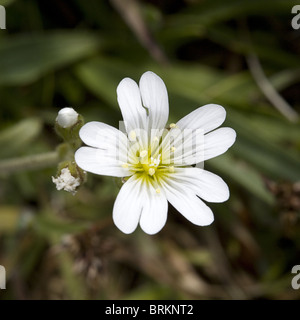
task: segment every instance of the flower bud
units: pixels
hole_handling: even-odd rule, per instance
[[[53,182],[56,186],[57,190],[62,190],[62,189],[73,194],[74,195],[81,184],[85,182],[86,176],[86,172],[79,168],[74,161],[68,161],[60,163],[57,177],[52,177]]]
[[[77,121],[78,119],[78,114],[73,108],[68,107],[61,109],[58,113],[58,115],[56,119],[57,122],[61,127],[66,128],[73,126]]]
[[[60,110],[58,113],[55,123],[55,129],[57,134],[62,137],[67,144],[71,147],[73,151],[80,147],[82,142],[79,136],[79,131],[83,125],[84,121],[83,116],[79,114],[72,108],[67,107]]]

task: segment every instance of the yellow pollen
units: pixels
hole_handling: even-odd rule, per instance
[[[128,168],[128,164],[127,163],[123,163],[125,164],[122,164],[123,169],[124,168]]]
[[[148,153],[147,150],[144,150],[140,152],[140,157],[142,157],[142,158],[146,156],[147,156]]]
[[[171,147],[171,152],[175,152],[176,148],[175,147]]]
[[[150,168],[148,171],[149,175],[151,175],[151,176],[155,174],[155,169],[154,168]]]
[[[176,128],[176,124],[175,123],[172,123],[168,126],[172,129],[173,128]]]
[[[136,139],[136,133],[133,129],[132,132],[131,130],[129,134],[129,138],[131,141],[135,141]]]
[[[169,172],[172,173],[176,172],[175,171],[174,166],[170,166],[169,168]]]
[[[159,194],[161,191],[158,187],[155,191],[157,191],[155,192]]]

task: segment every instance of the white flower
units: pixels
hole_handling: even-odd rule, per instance
[[[142,75],[138,86],[132,79],[126,78],[121,81],[117,89],[117,96],[125,124],[127,134],[101,122],[91,122],[84,125],[80,131],[80,137],[88,147],[81,147],[75,154],[75,160],[81,169],[100,175],[108,175],[118,177],[127,177],[116,199],[113,210],[113,220],[117,227],[125,233],[132,233],[139,223],[144,231],[149,234],[154,234],[160,231],[166,223],[168,208],[168,201],[186,218],[196,225],[203,226],[211,224],[214,218],[211,210],[201,199],[210,202],[222,202],[227,200],[229,196],[229,191],[225,182],[217,175],[192,165],[199,163],[222,154],[235,142],[236,132],[230,128],[221,128],[214,130],[222,124],[226,116],[225,109],[219,105],[211,104],[200,107],[183,118],[175,124],[171,124],[167,132],[163,130],[167,123],[169,111],[167,90],[162,79],[152,72],[148,71]]]
[[[61,127],[66,128],[73,126],[77,121],[78,119],[78,114],[73,108],[67,107],[62,109],[58,112],[58,115],[56,119],[56,120]]]
[[[70,192],[74,195],[76,192],[76,188],[80,186],[80,179],[72,176],[70,171],[69,168],[63,168],[61,171],[60,175],[56,178],[52,177],[52,180],[56,185],[57,190],[61,190],[63,189],[66,191]]]

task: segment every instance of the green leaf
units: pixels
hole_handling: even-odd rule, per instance
[[[178,32],[182,36],[195,35],[204,29],[208,29],[215,25],[219,24],[222,22],[237,18],[246,17],[253,15],[260,16],[265,16],[284,15],[289,15],[293,6],[298,2],[295,0],[243,0],[242,6],[240,0],[229,0],[225,1],[221,0],[209,1],[207,0],[193,6],[190,6],[186,11],[176,15],[170,15],[166,22],[166,26],[162,32],[172,36],[178,36]]]
[[[233,121],[240,123],[245,123],[248,129],[260,136],[264,139],[270,142],[284,144],[289,143],[287,144],[291,146],[284,149],[288,150],[293,148],[290,147],[300,144],[300,128],[299,124],[295,123],[291,123],[287,120],[283,119],[279,116],[277,117],[273,117],[268,114],[258,114],[259,110],[256,112],[251,112],[241,113],[234,110],[230,109],[228,115],[229,120],[234,119]]]
[[[237,131],[237,140],[232,150],[237,156],[252,164],[261,171],[274,179],[292,181],[296,181],[300,179],[300,167],[299,154],[295,151],[288,150],[270,141],[254,130],[249,126],[246,117],[241,121],[234,118],[234,114],[231,114],[227,123]]]
[[[16,1],[17,0],[1,0],[0,3],[0,5],[4,6],[5,7],[6,7]]]
[[[228,27],[223,26],[222,28],[217,27],[213,27],[209,29],[207,33],[207,37],[211,40],[223,46],[229,50],[237,53],[246,55],[255,52],[257,56],[270,64],[271,63],[276,64],[274,65],[290,68],[299,68],[299,60],[296,55],[292,54],[288,51],[280,49],[279,44],[277,43],[273,43],[271,44],[263,42],[264,39],[258,39],[258,37],[250,37],[253,43],[251,44],[233,29]],[[266,33],[266,37],[270,37],[270,35]]]
[[[29,118],[19,122],[15,125],[0,132],[0,142],[1,158],[12,156],[18,154],[31,144],[34,139],[39,135],[42,129],[42,123],[40,119],[36,118]]]
[[[38,231],[42,235],[52,240],[58,239],[62,236],[68,234],[72,234],[80,232],[86,230],[89,225],[88,223],[76,222],[66,220],[59,217],[54,216],[53,212],[46,212],[38,216],[34,221],[34,229]]]
[[[100,43],[99,38],[91,34],[84,32],[72,32],[61,31],[48,33],[27,35],[28,34],[17,35],[1,39],[0,44],[0,85],[23,85],[35,81],[48,72],[63,67],[76,61],[96,51]]]
[[[84,62],[75,67],[75,73],[82,83],[97,97],[105,101],[109,105],[115,107],[119,106],[117,105],[116,90],[117,86],[122,79],[127,76],[134,77],[134,75],[140,76],[135,66],[131,66],[119,60],[110,59],[97,57]]]
[[[240,185],[257,197],[268,204],[274,204],[274,199],[272,195],[266,188],[263,182],[262,176],[251,166],[244,161],[237,159],[229,152],[227,153],[219,157],[208,160],[208,166],[211,167],[221,173],[223,177],[228,177],[236,183]]]

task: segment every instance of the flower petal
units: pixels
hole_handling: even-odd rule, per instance
[[[78,166],[82,169],[89,172],[101,175],[120,177],[129,176],[133,174],[127,169],[122,167],[123,161],[119,160],[115,153],[112,153],[111,150],[107,150],[97,149],[89,147],[81,147],[76,151],[75,156],[75,160]]]
[[[236,131],[231,128],[220,128],[216,130],[212,132],[211,132],[204,136],[204,147],[203,160],[207,160],[222,154],[225,152],[232,146],[236,139]]]
[[[140,80],[139,85],[142,99],[144,107],[148,109],[149,113],[149,129],[160,129],[164,128],[168,120],[169,112],[169,107],[167,90],[165,85],[162,79],[154,73],[150,71],[143,74]]]
[[[139,87],[136,82],[129,78],[124,78],[119,84],[117,88],[117,97],[118,101],[125,124],[126,129],[129,134],[131,130],[142,129],[147,129],[147,114],[145,109],[142,105]]]
[[[167,181],[160,181],[166,194],[167,199],[177,211],[178,211],[187,219],[195,225],[204,226],[211,224],[213,222],[214,218],[213,214],[210,208],[200,199],[194,194],[187,192],[185,188],[178,183],[176,183],[170,179]]]
[[[118,195],[114,204],[113,211],[113,220],[116,226],[123,232],[127,234],[132,233],[136,228],[138,224],[144,203],[144,194],[143,190],[142,179],[137,179],[136,176],[132,176],[128,181],[124,183]]]
[[[161,145],[162,147],[162,164],[168,164],[172,163],[176,166],[185,166],[190,165],[204,161],[204,141],[205,137],[202,129],[187,129],[189,128],[182,129],[177,128],[170,130],[164,138]]]
[[[203,129],[204,134],[219,127],[224,121],[226,117],[226,111],[222,106],[214,104],[207,104],[195,110],[177,122],[177,127],[181,129],[186,129],[184,128],[193,129],[199,129],[199,128]]]
[[[119,147],[126,150],[128,145],[128,140],[125,134],[119,130],[111,126],[101,122],[92,121],[85,124],[80,130],[79,134],[82,141],[89,146],[102,149],[111,149],[113,148],[118,149]]]
[[[149,234],[155,234],[161,230],[167,221],[168,203],[164,193],[161,192],[157,193],[154,187],[148,183],[148,185],[144,185],[145,189],[145,201],[142,212],[140,220],[140,225],[143,231]]]
[[[177,183],[183,187],[181,188],[185,188],[187,193],[193,192],[198,196],[206,201],[211,202],[223,202],[229,199],[229,190],[227,184],[219,176],[212,173],[208,171],[198,168],[190,168],[184,168],[176,169],[172,175],[172,179],[174,179],[177,185]]]
[[[192,130],[188,129],[180,130],[181,129],[171,130],[164,139],[162,145],[162,164],[168,164],[172,163],[176,166],[186,166],[196,164],[217,156],[227,151],[229,147],[231,147],[235,141],[236,137],[235,131],[231,128],[220,128],[204,135],[201,129]],[[175,135],[171,136],[173,131]],[[172,153],[172,147],[174,151]]]

